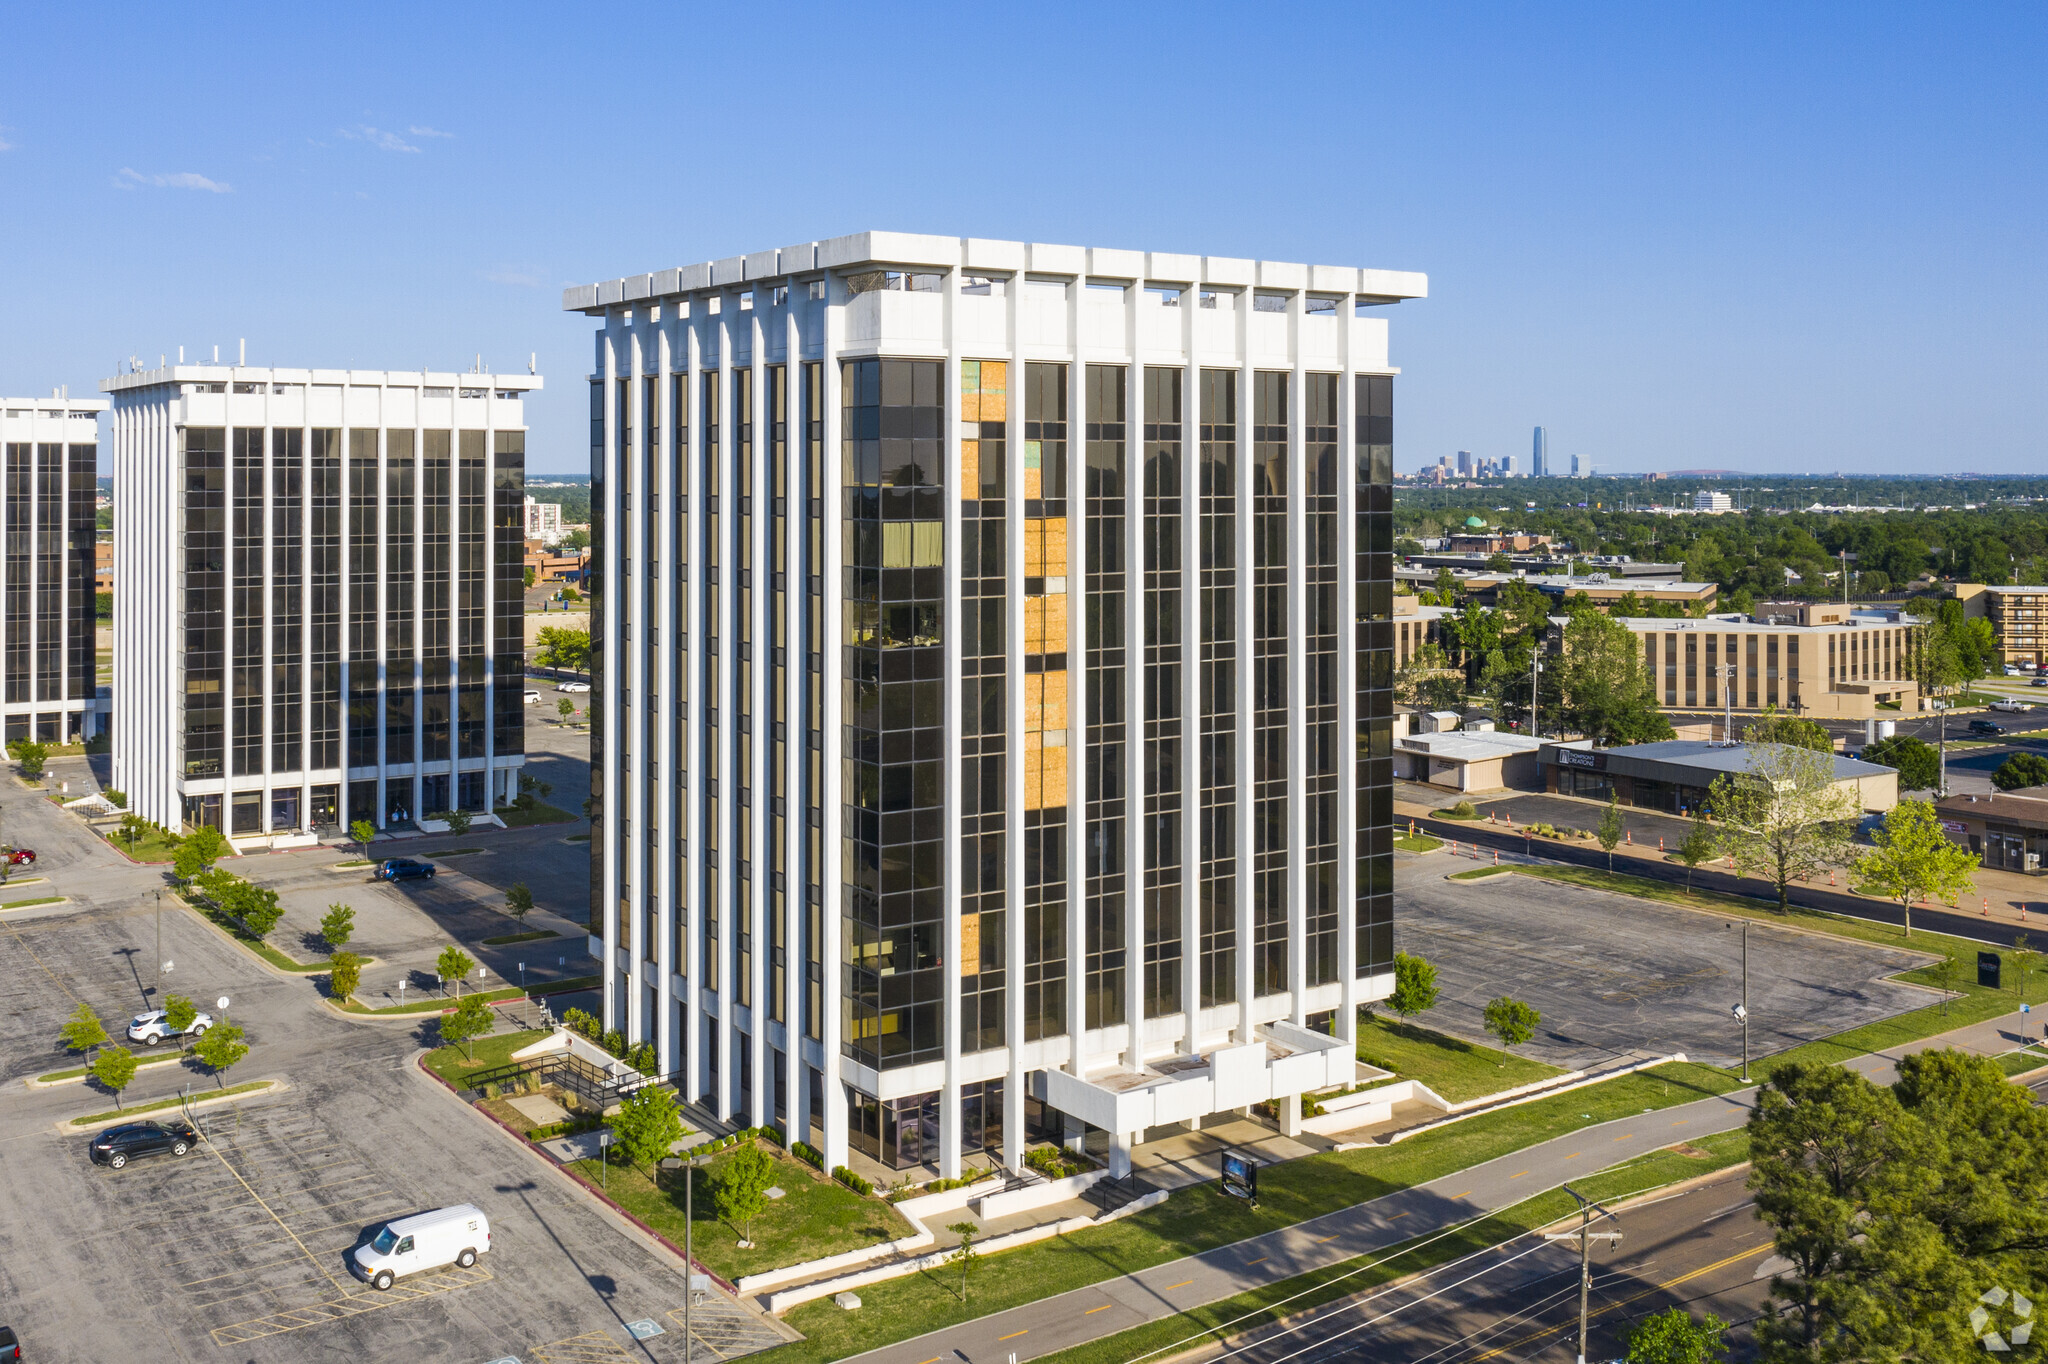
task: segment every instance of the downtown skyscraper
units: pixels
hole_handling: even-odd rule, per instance
[[[820,1144],[830,1166],[855,1148],[888,1165],[958,1171],[963,1153],[998,1150],[1015,1165],[1029,1137],[1107,1130],[1115,1169],[1147,1128],[1298,1093],[1350,1081],[1356,1009],[1391,990],[1391,370],[1384,306],[1425,293],[1424,277],[1401,272],[870,232],[568,290],[563,306],[599,320],[589,395],[595,536],[592,945],[603,957],[605,1025],[651,1043],[686,1095]]]

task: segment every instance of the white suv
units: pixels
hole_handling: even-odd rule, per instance
[[[142,1013],[132,1020],[127,1030],[128,1039],[153,1047],[162,1041],[180,1036],[168,1023],[163,1010]],[[201,1036],[212,1026],[213,1020],[207,1012],[198,1012],[191,1026],[184,1035],[194,1038]]]

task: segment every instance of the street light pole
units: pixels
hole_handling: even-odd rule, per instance
[[[1541,647],[1540,639],[1532,649],[1531,696],[1530,737],[1539,737],[1537,720],[1539,697],[1539,687],[1538,676],[1542,669],[1538,651]]]
[[[1590,1232],[1590,1216],[1595,1204],[1564,1184],[1563,1189],[1579,1203],[1582,1224],[1576,1232],[1546,1234],[1544,1240],[1577,1240],[1581,1253],[1581,1276],[1577,1364],[1586,1364],[1586,1340],[1589,1316],[1590,1267],[1590,1242],[1596,1238],[1616,1242],[1624,1238],[1619,1231],[1596,1233]]]
[[[1749,1082],[1749,1012],[1747,1008],[1748,944],[1750,921],[1744,920],[1742,924],[1742,978],[1741,999],[1732,1011],[1742,1025],[1743,1035],[1743,1058],[1741,1080],[1745,1083]]]

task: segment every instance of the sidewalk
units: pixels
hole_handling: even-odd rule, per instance
[[[1595,1125],[1406,1190],[1191,1257],[1169,1262],[855,1356],[873,1364],[926,1364],[941,1358],[996,1359],[1011,1351],[1023,1360],[1066,1349],[1447,1228],[1513,1205],[1570,1179],[1685,1141],[1739,1128],[1746,1122],[1757,1092],[1754,1087],[1631,1118]],[[2017,1046],[2018,1014],[1955,1030],[1894,1052],[1857,1057],[1849,1066],[1880,1084],[1893,1082],[1898,1059],[1913,1051],[1951,1046],[1981,1054],[2000,1054]]]

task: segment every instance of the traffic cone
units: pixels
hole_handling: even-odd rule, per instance
[[[1830,874],[1830,879],[1829,883],[1832,888],[1836,885],[1836,874],[1831,869]]]
[[[1664,836],[1660,835],[1658,841],[1658,847],[1660,852],[1665,851],[1665,843]]]
[[[1499,853],[1496,849],[1493,854],[1493,865],[1498,866],[1499,864]]]

